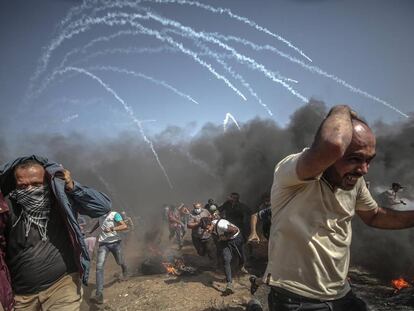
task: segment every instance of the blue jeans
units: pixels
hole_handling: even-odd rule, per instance
[[[102,294],[103,290],[104,278],[104,266],[107,256],[108,252],[111,252],[115,259],[117,264],[121,266],[122,270],[123,276],[127,276],[127,267],[124,261],[122,252],[121,241],[110,243],[99,243],[97,258],[96,271],[96,295]]]
[[[330,301],[325,301],[307,298],[287,291],[279,288],[272,287],[268,297],[269,311],[368,311],[367,307],[364,301],[357,297],[351,290],[342,298]]]

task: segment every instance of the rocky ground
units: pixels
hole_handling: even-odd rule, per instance
[[[171,276],[165,273],[150,275],[142,275],[141,264],[150,254],[131,239],[127,243],[126,258],[132,275],[127,281],[118,281],[120,269],[110,255],[106,263],[105,278],[105,304],[98,306],[88,302],[95,284],[95,265],[92,266],[91,273],[90,286],[85,289],[84,301],[81,310],[143,310],[148,311],[153,310],[184,311],[216,311],[223,310],[240,311],[245,310],[246,303],[251,299],[249,275],[238,275],[235,280],[235,293],[231,295],[224,295],[223,290],[225,285],[224,276],[220,271],[216,271],[211,268],[207,259],[197,256],[191,243],[188,239],[180,254],[184,258],[185,264],[198,269],[194,275]],[[369,304],[370,310],[375,311],[403,311],[414,310],[413,289],[408,288],[396,293],[392,287],[360,269],[352,268],[349,276],[355,292]],[[265,264],[262,256],[266,253],[264,244],[255,248],[254,254],[259,260],[255,261],[255,265],[249,268],[249,272],[259,275],[263,271]],[[266,302],[268,289],[264,286],[260,286],[254,297],[264,304],[264,310],[268,310]],[[177,247],[168,243],[162,246],[164,252],[177,252]]]

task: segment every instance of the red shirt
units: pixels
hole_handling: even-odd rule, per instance
[[[8,206],[1,193],[0,194],[0,302],[5,310],[9,311],[12,309],[14,302],[9,271],[7,266],[5,262],[5,255],[6,245],[5,232],[7,224],[9,217],[9,210]]]

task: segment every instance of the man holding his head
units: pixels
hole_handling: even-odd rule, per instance
[[[6,244],[6,267],[10,272],[10,281],[15,301],[14,310],[79,310],[82,297],[82,289],[80,279],[87,285],[89,270],[89,256],[78,221],[78,214],[87,215],[93,218],[101,216],[109,212],[111,208],[111,202],[106,195],[90,188],[81,185],[72,179],[70,172],[59,165],[41,157],[33,156],[19,158],[0,167],[0,186],[9,206],[9,210],[4,237]]]
[[[368,173],[370,162],[375,156],[376,139],[371,129],[347,106],[335,106],[330,111],[317,132],[312,146],[299,153],[287,156],[276,165],[271,195],[272,215],[269,245],[269,261],[263,280],[271,286],[269,297],[269,310],[274,311],[297,310],[340,311],[354,311],[367,310],[365,303],[354,295],[347,280],[350,256],[350,248],[352,232],[351,223],[352,217],[356,214],[369,226],[386,229],[400,229],[414,226],[414,211],[400,212],[382,208],[377,205],[366,186],[363,176]]]

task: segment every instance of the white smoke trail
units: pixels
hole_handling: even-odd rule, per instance
[[[239,74],[234,71],[223,59],[223,57],[213,52],[204,45],[199,42],[196,42],[196,44],[202,51],[208,55],[212,56],[218,63],[222,65],[224,69],[232,75],[235,79],[240,81],[241,83],[249,92],[259,103],[267,112],[270,116],[273,116],[273,114],[266,104],[263,103],[261,99],[258,95],[251,87],[247,81]]]
[[[171,189],[173,186],[167,173],[163,165],[160,160],[151,140],[149,140],[145,133],[140,120],[135,117],[133,110],[112,88],[104,82],[99,77],[88,71],[82,68],[74,67],[67,67],[60,71],[60,74],[64,74],[71,71],[86,75],[96,81],[107,91],[114,96],[115,99],[119,102],[135,124],[144,140],[149,146],[156,160],[168,183]]]
[[[88,49],[99,43],[104,42],[108,42],[112,40],[121,36],[131,35],[135,36],[140,35],[142,35],[142,32],[133,30],[123,30],[107,36],[102,36],[94,39],[89,42],[89,43],[82,47],[76,48],[72,50],[65,54],[62,61],[58,67],[59,67],[63,68],[66,64],[69,58],[75,54],[79,53],[80,54],[86,54]],[[161,48],[150,48],[146,47],[148,48],[139,48],[143,50],[148,49],[148,53],[149,52],[153,51],[155,53]],[[169,47],[165,47],[165,49],[169,49],[167,48],[173,49],[173,48]]]
[[[241,129],[235,118],[230,113],[226,113],[226,114],[225,118],[223,122],[223,125],[224,133],[227,129],[227,127],[230,120],[234,121],[233,122],[240,131]]]
[[[316,73],[333,80],[355,93],[363,96],[379,103],[395,111],[401,115],[408,118],[409,116],[401,111],[399,109],[385,101],[354,86],[332,74],[330,74],[319,68],[308,64],[281,51],[270,45],[259,46],[247,40],[231,36],[226,36],[218,34],[215,34],[216,37],[227,41],[232,40],[250,46],[256,50],[268,50],[276,53],[292,62],[297,64],[310,71]],[[184,0],[156,0],[157,3],[172,3],[193,5],[210,11],[215,13],[228,14],[231,18],[234,15],[227,9],[209,7],[208,5],[201,4],[196,2]],[[119,2],[116,7],[128,6],[134,7],[132,2]],[[254,26],[249,21],[244,21],[249,25]],[[142,0],[143,2],[148,0]]]
[[[274,73],[266,69],[264,65],[258,63],[251,58],[243,55],[239,53],[233,48],[212,36],[208,35],[208,33],[194,31],[191,27],[183,26],[178,22],[165,18],[153,13],[148,11],[145,16],[138,14],[133,14],[138,18],[142,19],[146,19],[147,17],[159,22],[163,25],[172,26],[182,31],[188,35],[188,37],[195,39],[201,39],[206,41],[217,45],[230,52],[234,56],[236,60],[242,63],[246,64],[253,69],[261,72],[267,77],[273,81],[280,84],[285,88],[293,95],[299,98],[304,102],[308,102],[308,99],[302,95],[288,84],[284,81],[277,77],[276,77]]]
[[[233,19],[246,24],[253,28],[270,36],[282,42],[294,50],[309,61],[313,61],[301,50],[286,39],[279,35],[270,31],[266,28],[259,25],[246,17],[235,14],[228,8],[214,7],[210,5],[201,3],[197,1],[181,0],[148,0],[126,1],[121,1],[112,1],[104,2],[97,6],[97,1],[87,1],[81,6],[70,12],[65,19],[61,22],[61,26],[63,26],[69,22],[73,17],[85,10],[91,8],[95,8],[94,13],[100,10],[107,10],[115,8],[119,8],[128,7],[138,9],[142,8],[137,4],[140,3],[145,2],[161,4],[173,4],[193,6],[210,12],[216,14],[226,15]]]
[[[78,114],[74,114],[74,115],[69,116],[63,119],[62,120],[63,123],[68,123],[73,120],[79,117],[79,115]]]
[[[71,38],[87,30],[93,25],[104,24],[110,26],[120,25],[121,26],[128,24],[138,29],[143,34],[151,36],[163,42],[166,42],[177,48],[183,53],[194,58],[192,59],[210,71],[217,79],[221,80],[232,90],[245,100],[247,100],[245,96],[225,77],[216,72],[216,70],[209,64],[198,57],[197,53],[184,47],[182,43],[176,42],[171,36],[162,35],[159,31],[147,28],[134,21],[136,18],[145,19],[149,18],[139,14],[132,14],[132,15],[124,13],[109,13],[102,17],[88,17],[83,21],[79,21],[70,27],[71,31],[65,31],[59,35],[57,39],[53,40],[42,57],[41,60],[41,65],[34,75],[33,79],[36,80],[45,69],[53,51],[62,44],[63,41]]]
[[[102,56],[113,54],[132,54],[151,53],[149,54],[165,52],[171,51],[176,52],[180,50],[176,49],[166,46],[160,46],[162,47],[146,48],[123,48],[107,49],[102,51],[98,51],[94,53],[91,53],[84,57],[75,61],[73,61],[69,64],[72,66],[78,65],[97,57]],[[34,93],[29,96],[32,98],[36,98],[40,96],[55,79],[58,74],[60,70],[64,68],[67,61],[65,61],[58,66],[54,68],[52,73],[46,76]]]
[[[191,96],[181,92],[174,87],[164,81],[155,79],[155,78],[146,75],[141,73],[138,73],[134,71],[116,67],[110,66],[95,66],[93,67],[89,67],[88,70],[93,71],[109,71],[130,75],[147,80],[156,84],[164,87],[170,90],[181,97],[182,97],[194,103],[195,104],[199,105],[199,103],[191,97]]]
[[[152,54],[168,52],[179,52],[179,50],[168,46],[158,46],[160,47],[146,48],[139,48],[135,47],[123,48],[113,48],[97,51],[93,53],[91,53],[84,57],[80,60],[71,62],[71,65],[76,64],[82,62],[87,62],[92,59],[97,57],[110,55],[117,54],[126,54],[124,55],[133,54]]]
[[[254,60],[239,53],[233,48],[223,43],[219,40],[202,32],[195,32],[192,28],[183,26],[179,23],[159,16],[142,8],[141,9],[146,11],[146,15],[139,14],[117,13],[109,13],[104,17],[86,18],[84,23],[78,22],[75,23],[82,32],[93,24],[106,24],[110,26],[117,25],[122,25],[129,24],[137,28],[145,34],[151,35],[164,42],[166,41],[172,45],[180,49],[180,51],[193,57],[193,59],[210,70],[217,78],[222,80],[234,91],[246,101],[246,97],[224,77],[220,75],[213,69],[211,65],[206,63],[198,57],[197,53],[184,48],[182,44],[175,41],[169,36],[163,35],[158,31],[149,29],[134,21],[136,19],[148,20],[152,19],[162,24],[175,27],[188,34],[190,38],[197,38],[214,43],[231,52],[238,61],[242,63],[247,63],[252,69],[260,71],[273,81],[280,84],[288,90],[292,94],[300,99],[304,102],[308,102],[308,99],[302,95],[281,79],[275,76],[275,74],[266,69],[262,64],[259,64]],[[73,32],[77,33],[78,29],[74,29]],[[72,37],[74,35],[68,34],[66,35]],[[60,40],[56,40],[56,42],[65,39],[61,38]],[[69,28],[75,28],[73,25]],[[57,44],[51,44],[54,46]]]
[[[228,54],[219,54],[213,52],[205,46],[198,42],[196,42],[197,46],[201,48],[202,52],[198,53],[199,56],[206,56],[213,57],[231,76],[240,82],[267,112],[270,116],[274,115],[267,105],[263,103],[261,99],[240,74],[236,73],[222,58],[232,58],[232,55]],[[77,61],[71,62],[72,66],[85,62],[96,57],[114,54],[135,54],[148,53],[177,52],[180,50],[165,46],[159,46],[161,47],[147,48],[138,48],[134,47],[126,48],[113,48],[95,52],[89,54],[83,58]],[[65,59],[43,83],[38,92],[43,92],[49,84],[50,84],[61,68],[66,63],[67,57],[65,56]],[[123,35],[135,35],[141,33],[134,31],[122,31],[106,37],[101,37],[94,40],[93,41],[98,42],[107,41],[109,37],[114,38]],[[83,54],[86,53],[86,49],[92,46],[92,41],[86,45],[82,48],[77,48],[76,51]],[[180,92],[179,96],[183,96],[193,101],[189,95],[183,94]],[[287,81],[297,82],[298,81],[283,77]],[[65,55],[74,54],[73,50]],[[94,69],[98,69],[100,67],[93,67]],[[177,33],[176,31],[172,31],[173,33]],[[199,103],[194,101],[195,103]]]
[[[256,51],[261,51],[265,50],[273,52],[284,58],[288,59],[290,61],[299,65],[303,68],[313,73],[315,73],[330,79],[348,89],[354,93],[359,94],[367,98],[377,102],[393,110],[399,114],[407,118],[410,117],[404,113],[394,106],[385,101],[358,88],[353,86],[347,82],[340,78],[332,74],[328,73],[320,68],[316,66],[308,64],[281,51],[274,47],[269,45],[265,45],[261,46],[254,43],[245,39],[233,36],[225,36],[214,32],[213,36],[222,40],[228,41],[232,41],[240,43],[251,48]]]
[[[213,57],[211,56],[214,55],[213,59],[224,58],[229,58],[227,59],[235,58],[233,54],[225,53],[217,53],[213,52],[194,37],[190,37],[185,33],[187,32],[179,31],[176,29],[166,29],[165,32],[167,33],[171,33],[189,38],[193,40],[196,46],[200,48],[203,52],[198,54],[200,55]],[[280,79],[289,82],[298,83],[298,81],[288,77],[286,77],[282,75],[278,72],[274,72],[272,73]],[[204,31],[205,34],[214,36],[216,34],[214,33],[205,33]]]

